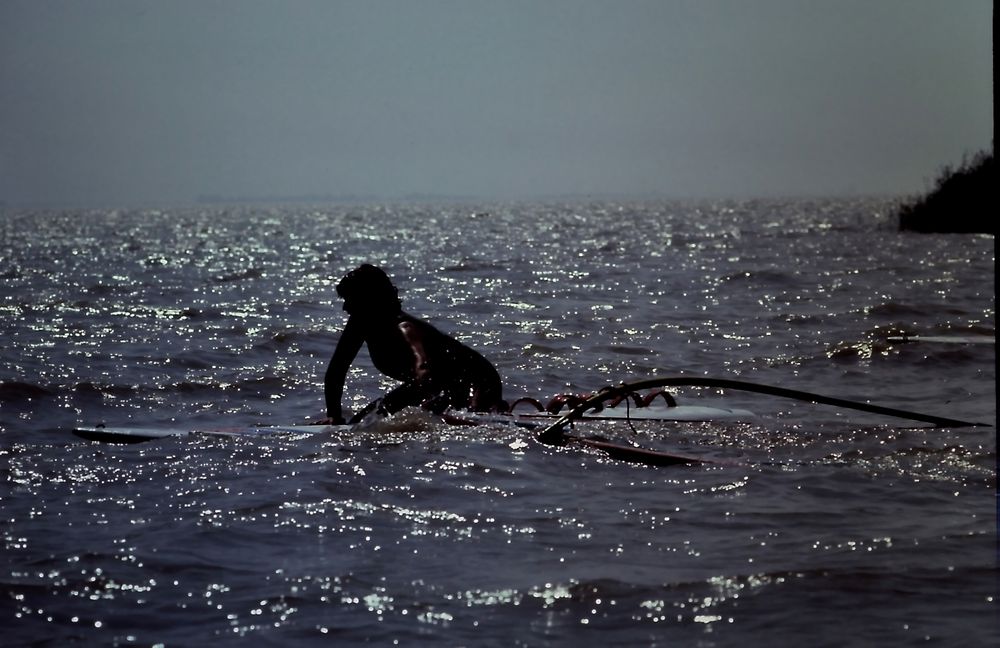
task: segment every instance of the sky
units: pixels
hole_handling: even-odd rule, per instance
[[[522,199],[559,196],[658,196],[684,198],[914,194],[928,189],[941,167],[993,144],[992,2],[988,0],[529,0],[199,0],[45,1],[0,0],[0,200],[10,204],[188,204],[202,195],[234,197],[353,196],[393,199],[422,196]]]

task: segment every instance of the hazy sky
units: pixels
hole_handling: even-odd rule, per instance
[[[201,193],[240,196],[354,194],[395,197],[413,194],[514,197],[566,194],[660,194],[680,197],[922,192],[941,166],[992,144],[992,3],[988,0],[753,0],[703,1],[561,0],[211,1],[0,1],[0,201],[90,204],[189,202]]]

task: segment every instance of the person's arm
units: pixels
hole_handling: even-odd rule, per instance
[[[357,321],[353,318],[349,318],[341,335],[325,374],[324,381],[324,389],[328,421],[333,424],[342,424],[344,421],[342,412],[341,401],[347,371],[364,343],[364,333]]]

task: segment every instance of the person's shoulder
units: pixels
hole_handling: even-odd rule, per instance
[[[397,327],[407,335],[416,334],[423,329],[423,322],[405,313],[401,313],[397,319]]]
[[[400,311],[397,317],[400,325],[404,325],[404,324],[419,328],[433,328],[431,324],[425,320],[414,316],[404,311]]]
[[[401,312],[399,316],[398,323],[399,328],[408,334],[417,335],[424,337],[430,337],[445,336],[440,331],[427,321],[413,316],[405,312]]]

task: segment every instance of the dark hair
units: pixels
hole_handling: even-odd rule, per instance
[[[349,300],[362,302],[375,305],[393,304],[396,308],[401,308],[401,303],[398,297],[398,291],[383,270],[370,264],[364,264],[350,272],[339,282],[336,288],[337,294],[346,301]]]

